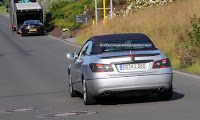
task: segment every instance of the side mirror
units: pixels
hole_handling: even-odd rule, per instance
[[[77,58],[77,57],[76,53],[75,53],[69,52],[71,53],[67,53],[67,59],[73,59]]]
[[[158,49],[160,48],[156,47],[157,50],[160,50]]]

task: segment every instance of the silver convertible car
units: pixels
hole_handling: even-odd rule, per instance
[[[146,35],[138,33],[130,33],[126,34],[116,34],[97,36],[90,38],[83,46],[78,54],[74,53],[67,53],[67,59],[74,59],[74,61],[68,68],[69,84],[70,94],[72,98],[78,95],[77,93],[83,94],[83,98],[85,105],[95,104],[98,97],[102,97],[122,94],[126,92],[131,92],[136,93],[142,91],[149,91],[154,93],[158,93],[159,100],[170,100],[172,97],[172,87],[173,75],[169,58],[168,58],[160,51],[154,45],[150,39]]]

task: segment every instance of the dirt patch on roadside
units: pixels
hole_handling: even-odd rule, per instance
[[[52,31],[48,33],[48,34],[57,38],[61,38],[62,34],[62,29],[58,27],[55,27]]]
[[[58,27],[55,27],[54,29],[49,32],[48,33],[48,34],[57,38],[65,39],[63,35],[62,37],[62,28]],[[70,38],[77,36],[76,35],[74,31],[72,30],[70,30]]]

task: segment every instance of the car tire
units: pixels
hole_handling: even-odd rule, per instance
[[[83,80],[82,87],[83,92],[83,96],[84,104],[87,105],[92,105],[96,104],[96,100],[93,96],[92,97],[88,91],[87,87],[86,82],[87,81]]]
[[[44,30],[41,35],[44,35],[42,36],[46,35],[46,33]]]
[[[16,28],[12,27],[12,31],[16,31]]]
[[[70,96],[73,97],[77,97],[78,95],[77,91],[75,91],[73,85],[71,77],[71,74],[67,75],[70,77],[68,77],[69,81],[69,88]]]
[[[164,92],[158,93],[158,95],[159,99],[163,101],[171,100],[173,95],[173,86],[171,85],[172,86],[168,89],[163,91]]]

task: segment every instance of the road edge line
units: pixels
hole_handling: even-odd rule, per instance
[[[173,72],[184,75],[195,78],[200,79],[200,74],[189,72],[176,69],[173,69]]]
[[[52,38],[65,43],[68,44],[81,48],[81,46],[68,41],[64,39],[60,39],[55,37],[48,34],[48,36]]]
[[[195,78],[200,79],[200,74],[190,72],[184,71],[178,69],[174,69],[173,67],[172,71],[173,69],[173,72],[181,74]],[[75,46],[81,48],[81,46],[74,43],[68,41],[64,39],[60,39],[52,36],[50,35],[48,35],[48,36],[57,40],[63,42],[67,44],[70,44]]]

